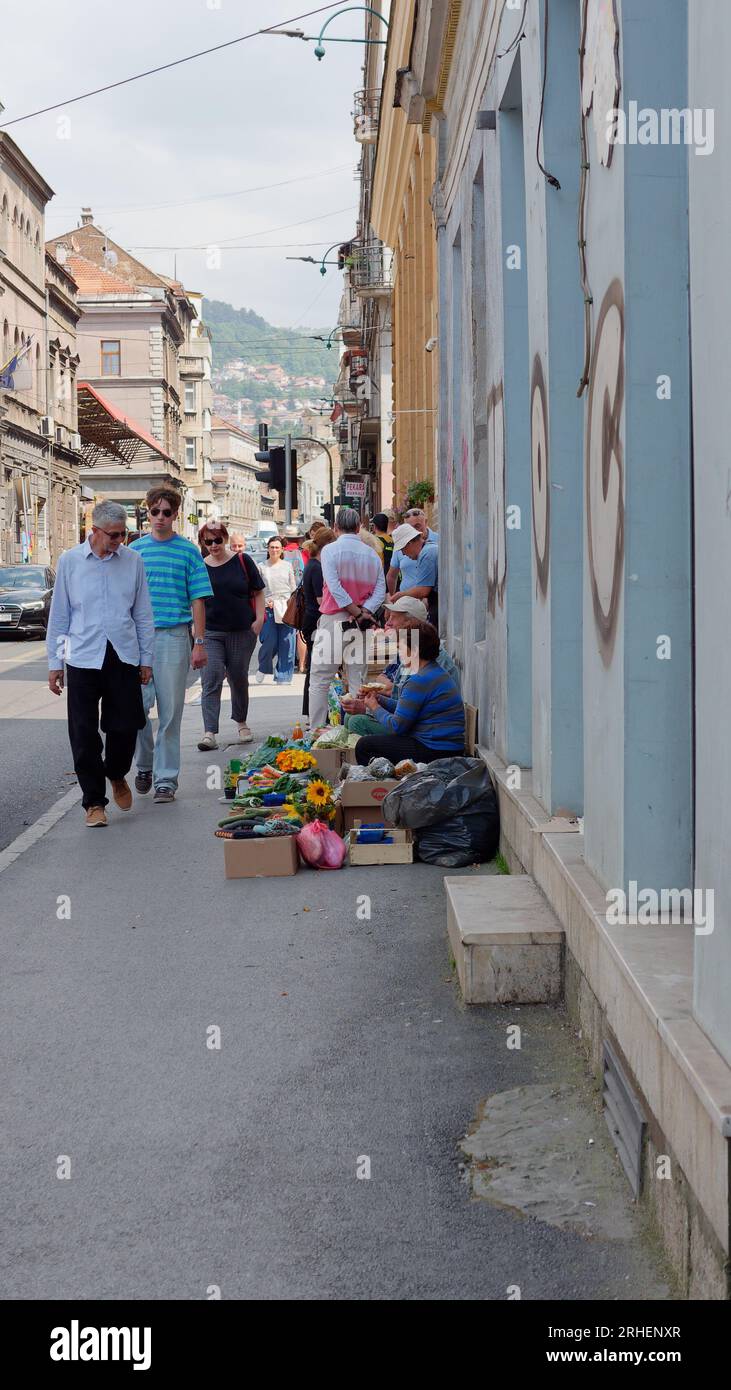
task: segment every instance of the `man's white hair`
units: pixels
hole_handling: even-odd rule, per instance
[[[353,534],[357,534],[360,529],[361,521],[359,514],[355,509],[347,506],[341,506],[336,514],[335,523],[339,531]]]
[[[93,525],[103,528],[109,524],[122,525],[126,528],[128,523],[128,517],[125,507],[121,504],[112,500],[103,500],[95,505],[92,512],[92,521]]]

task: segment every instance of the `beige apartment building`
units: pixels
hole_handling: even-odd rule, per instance
[[[93,494],[112,497],[126,505],[133,525],[135,509],[150,486],[163,482],[184,490],[181,462],[182,389],[180,356],[194,358],[186,350],[197,311],[181,284],[158,275],[111,240],[93,221],[91,210],[83,208],[81,226],[49,241],[49,252],[77,280],[81,313],[77,338],[80,361],[78,376],[80,430],[84,440],[82,481]]]
[[[214,499],[212,464],[212,403],[213,391],[211,377],[212,355],[211,335],[202,318],[203,294],[189,292],[187,296],[196,313],[188,324],[186,339],[178,356],[182,396],[181,450],[185,496],[183,508],[184,522],[180,529],[194,539],[198,528],[213,511]]]
[[[79,313],[76,284],[72,275],[45,252],[44,218],[53,190],[10,137],[0,131],[0,321],[2,328],[0,369],[30,343],[10,388],[0,388],[0,562],[54,564],[62,550],[77,542],[79,534],[80,459],[76,399],[77,352],[76,329]]]
[[[338,493],[341,467],[340,452],[335,436],[336,425],[331,422],[329,409],[322,413],[309,408],[304,411],[298,428],[296,444],[298,463],[298,514],[304,525],[308,527],[313,520],[322,519],[322,506]]]
[[[261,467],[254,458],[258,445],[257,441],[234,423],[214,414],[212,422],[212,451],[213,515],[225,523],[230,532],[235,531],[247,536],[257,531],[262,510],[261,488],[254,474]]]

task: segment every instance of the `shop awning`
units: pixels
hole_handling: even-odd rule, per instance
[[[174,459],[166,452],[155,438],[88,383],[77,382],[78,411],[78,430],[81,440],[82,466],[87,468],[114,458],[129,467],[141,452],[151,452],[168,462],[175,463]]]

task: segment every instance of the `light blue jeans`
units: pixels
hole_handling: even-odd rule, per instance
[[[155,789],[177,790],[180,767],[180,732],[191,653],[189,630],[185,623],[174,627],[156,629],[151,682],[142,687],[143,703],[147,721],[137,739],[135,760],[139,772],[152,772]],[[157,734],[154,739],[149,710],[157,702],[158,720]]]

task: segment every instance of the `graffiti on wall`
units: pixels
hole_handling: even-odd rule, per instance
[[[598,157],[602,165],[609,167],[612,161],[613,145],[608,135],[612,125],[607,116],[618,108],[621,86],[619,51],[620,32],[615,0],[584,0],[580,57],[582,114],[585,118],[591,111]]]
[[[621,282],[615,278],[604,296],[597,324],[590,372],[585,453],[586,511],[589,573],[594,615],[602,660],[607,667],[612,660],[621,591],[624,551],[624,470],[621,431],[624,396],[624,302]]]
[[[487,462],[488,564],[487,595],[489,612],[494,617],[497,605],[503,606],[506,578],[505,443],[504,434],[504,397],[503,382],[493,386],[488,396],[487,409]]]
[[[548,445],[548,424],[547,397],[544,372],[540,355],[536,354],[534,359],[531,384],[531,461],[533,538],[538,588],[541,595],[546,598],[548,586],[550,539],[550,507]]]

